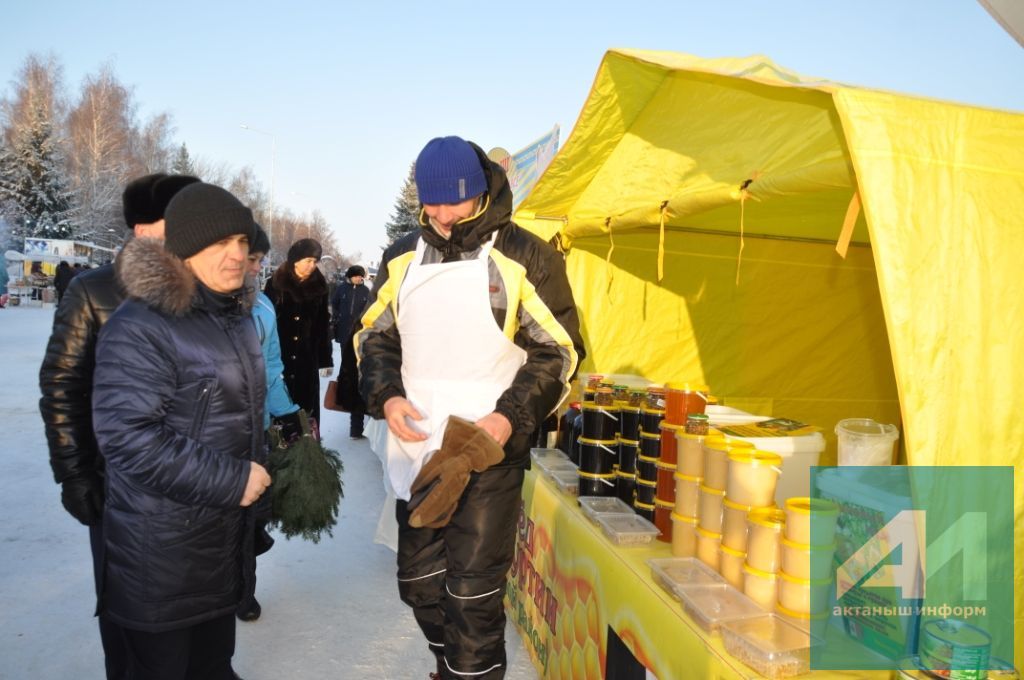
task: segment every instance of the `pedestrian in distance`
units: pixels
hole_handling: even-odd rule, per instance
[[[61,501],[68,513],[89,529],[97,598],[101,593],[104,545],[102,518],[104,503],[104,462],[97,447],[92,422],[92,391],[98,333],[126,296],[115,276],[114,263],[80,273],[71,280],[57,308],[52,331],[40,371],[40,408],[49,447],[50,462],[55,481],[61,485]],[[164,240],[164,214],[170,200],[184,187],[199,181],[196,177],[158,173],[137,178],[127,185],[122,196],[123,212],[129,238]],[[119,627],[96,606],[108,680],[129,678],[128,658]]]
[[[56,292],[58,305],[71,281],[76,272],[66,261],[61,261],[56,270],[54,278],[54,287]]]
[[[369,290],[365,284],[366,271],[361,265],[353,265],[346,271],[344,281],[338,284],[331,299],[332,319],[334,338],[341,346],[341,363],[338,374],[339,389],[345,390],[348,401],[353,405],[350,414],[350,438],[356,440],[364,438],[365,405],[358,391],[358,368],[353,343],[353,334],[366,306],[369,296]]]
[[[286,262],[280,265],[266,285],[264,292],[275,306],[286,387],[293,400],[314,419],[319,421],[320,407],[320,377],[329,377],[333,372],[329,306],[329,294],[327,282],[317,265],[322,255],[322,247],[315,239],[298,240],[289,248]]]
[[[252,458],[263,445],[264,373],[260,349],[244,286],[249,243],[257,234],[251,211],[225,189],[197,182],[182,189],[167,206],[165,244],[141,238],[126,244],[119,261],[118,278],[128,297],[102,328],[97,349],[93,396],[93,415],[97,442],[106,463],[107,495],[103,518],[106,553],[101,607],[123,630],[134,677],[141,680],[233,679],[236,611],[244,591],[246,553],[253,550],[254,524],[249,509],[272,483],[267,471]]]
[[[397,575],[399,595],[411,608],[437,663],[431,678],[493,680],[504,677],[506,664],[503,601],[507,574],[512,562],[524,471],[529,462],[530,436],[566,395],[583,353],[578,317],[560,252],[511,222],[512,192],[504,171],[475,145],[455,136],[432,139],[416,158],[415,179],[421,203],[420,229],[403,237],[386,249],[356,343],[362,392],[371,416],[385,419],[389,430],[386,472],[398,499],[396,513],[399,527]]]

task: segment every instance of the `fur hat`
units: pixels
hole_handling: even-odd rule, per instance
[[[414,173],[419,199],[422,204],[453,204],[460,203],[478,196],[487,190],[487,182],[484,171],[477,153],[469,143],[456,136],[433,138],[423,149],[416,160]]]
[[[168,175],[164,173],[157,173],[137,178],[129,183],[125,188],[122,197],[124,219],[128,229],[132,229],[138,224],[150,224],[164,218],[167,206],[176,193],[186,186],[200,181],[197,177],[182,175]]]
[[[352,265],[346,270],[345,276],[350,279],[357,276],[366,278],[366,270],[362,266],[358,265]]]
[[[289,263],[294,263],[306,258],[311,257],[319,261],[322,256],[322,247],[320,243],[314,239],[306,238],[295,242],[289,249],[287,255],[287,259]]]
[[[250,209],[245,206],[233,195],[223,188],[200,182],[187,186],[176,194],[167,207],[164,248],[184,260],[225,238],[236,235],[245,235],[251,244],[256,238],[256,225]]]

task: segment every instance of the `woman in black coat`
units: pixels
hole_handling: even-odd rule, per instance
[[[312,239],[303,239],[296,242],[289,248],[287,261],[280,265],[266,285],[265,292],[275,306],[284,372],[285,382],[293,401],[319,421],[320,411],[320,374],[330,376],[333,366],[329,312],[329,289],[325,278],[316,266],[322,255],[320,243]]]

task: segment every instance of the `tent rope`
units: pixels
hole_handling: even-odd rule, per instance
[[[605,226],[608,233],[610,246],[606,256],[606,260],[608,276],[608,292],[610,292],[612,286],[614,275],[614,269],[611,265],[611,260],[615,247],[611,226],[611,216],[605,218]]]
[[[667,218],[667,207],[670,201],[664,200],[660,207],[660,225],[657,270],[657,280],[660,285],[663,278],[664,272],[665,240],[665,229]]]
[[[739,187],[740,215],[740,222],[739,227],[740,231],[739,248],[737,256],[736,276],[735,285],[739,287],[742,257],[745,246],[745,203],[747,199],[754,198],[748,190],[751,183],[760,177],[761,173],[755,170]]]

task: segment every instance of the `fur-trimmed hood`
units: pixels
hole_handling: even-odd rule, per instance
[[[209,307],[198,280],[185,264],[183,260],[165,249],[159,240],[137,237],[126,244],[115,261],[115,269],[118,280],[128,297],[138,299],[162,314],[175,317],[185,316],[193,307]],[[236,295],[226,295],[209,294],[221,298],[236,298],[241,312],[247,314],[251,311],[256,291],[245,288]]]

